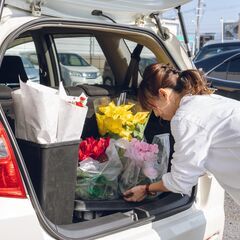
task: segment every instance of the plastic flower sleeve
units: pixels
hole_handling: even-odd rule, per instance
[[[79,166],[77,170],[76,198],[79,198],[85,200],[110,200],[119,198],[118,191],[118,177],[122,170],[122,164],[120,160],[116,149],[113,141],[111,140],[109,145],[105,152],[107,156],[108,160],[104,162],[99,162],[89,157],[81,161]]]
[[[153,139],[152,143],[157,144],[159,149],[157,161],[155,167],[155,168],[158,172],[158,175],[157,180],[160,180],[165,173],[167,172],[169,160],[170,154],[170,135],[167,133],[163,134],[155,135]]]
[[[121,159],[123,163],[124,168],[120,178],[119,185],[120,192],[123,193],[127,190],[137,185],[149,183],[153,182],[157,179],[159,174],[156,168],[157,162],[158,146],[155,144],[149,144],[145,142],[136,139],[132,139],[131,142],[118,142],[118,146],[122,146],[125,150],[124,154],[121,154]]]

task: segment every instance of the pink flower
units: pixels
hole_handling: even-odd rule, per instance
[[[152,167],[145,167],[147,168],[143,168],[143,171],[144,175],[150,179],[154,180],[155,179],[158,177],[158,173],[157,170]]]
[[[128,145],[124,155],[134,161],[140,166],[142,166],[144,162],[144,161],[148,161],[153,162],[157,160],[157,156],[159,149],[158,151],[158,146],[155,144],[149,144],[145,142],[140,141],[134,138],[133,138],[129,144]]]

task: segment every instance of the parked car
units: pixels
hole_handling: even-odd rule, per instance
[[[61,66],[61,71],[63,79],[64,82],[66,86],[74,86],[80,84],[102,84],[103,82],[101,74],[99,70],[95,67],[89,64],[84,58],[79,55],[75,53],[63,52],[58,53],[58,54]]]
[[[198,68],[202,68],[205,72],[208,80],[214,88],[223,90],[228,91],[236,91],[240,90],[240,49],[236,50],[226,51],[222,53],[202,60],[195,62],[196,67]],[[240,95],[239,98],[240,100]]]
[[[234,41],[218,42],[214,42],[210,41],[205,44],[197,53],[193,60],[195,62],[208,58],[212,56],[220,54],[226,51],[235,50],[240,49],[240,41],[238,41],[232,40]]]
[[[0,17],[0,68],[2,73],[0,77],[0,102],[4,109],[0,108],[0,219],[1,239],[14,240],[20,239],[31,240],[57,240],[77,239],[125,240],[132,239],[141,240],[145,239],[158,240],[205,240],[222,239],[224,223],[224,192],[213,176],[205,175],[200,178],[198,185],[193,188],[190,196],[169,192],[161,194],[154,198],[137,203],[126,202],[122,199],[96,201],[92,200],[75,199],[74,194],[67,194],[75,184],[75,179],[77,159],[66,157],[78,151],[72,146],[78,146],[78,142],[64,142],[49,144],[39,144],[18,139],[16,133],[23,129],[15,124],[14,112],[18,111],[22,113],[20,108],[12,108],[11,88],[7,87],[6,76],[13,71],[18,78],[18,64],[14,63],[3,67],[3,61],[7,58],[6,51],[16,46],[36,53],[40,77],[39,84],[48,86],[54,89],[58,87],[61,80],[61,66],[58,55],[58,50],[55,46],[56,39],[60,39],[75,52],[85,53],[88,46],[91,52],[96,51],[94,42],[98,42],[110,66],[115,78],[115,85],[111,87],[100,86],[96,84],[92,85],[65,86],[66,92],[72,96],[78,96],[84,92],[88,98],[89,108],[83,131],[82,138],[93,136],[99,137],[93,105],[95,99],[101,97],[118,97],[119,93],[126,92],[128,97],[136,98],[136,92],[133,85],[126,77],[131,57],[131,53],[123,43],[125,39],[138,45],[142,45],[151,51],[157,62],[170,63],[178,69],[183,70],[194,67],[180,43],[173,34],[157,30],[156,23],[149,17],[152,12],[163,11],[181,6],[189,0],[168,1],[164,0],[149,1],[139,1],[136,8],[136,2],[132,0],[118,1],[106,1],[102,0],[82,1],[65,0],[60,2],[55,0],[45,1],[6,0],[0,3]],[[169,122],[163,122],[151,115],[145,134],[147,141],[151,142],[155,135],[170,133]],[[89,14],[96,9],[102,9],[106,15],[112,16],[117,23],[112,23],[100,16]],[[173,139],[170,138],[171,155],[173,150]],[[170,169],[171,163],[171,156],[167,163]],[[51,98],[48,105],[52,107]],[[74,160],[73,168],[69,167]],[[75,45],[69,39],[74,39]],[[66,114],[66,119],[71,117]],[[142,18],[143,13],[146,17]]]

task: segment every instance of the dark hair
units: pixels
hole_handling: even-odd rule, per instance
[[[160,88],[170,88],[179,93],[197,95],[210,94],[214,92],[210,89],[202,71],[196,69],[192,69],[180,71],[171,66],[167,64],[163,64],[155,63],[147,66],[143,74],[143,79],[139,86],[138,96],[140,103],[144,109],[151,109],[151,108],[148,102],[149,98],[152,98],[158,96]]]

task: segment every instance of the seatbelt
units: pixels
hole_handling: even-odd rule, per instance
[[[138,73],[139,67],[140,55],[143,48],[143,45],[137,44],[137,45],[133,51],[131,55],[131,59],[125,76],[124,85],[124,86],[128,88],[132,78],[132,82],[131,87],[135,89],[137,89],[138,81]]]

